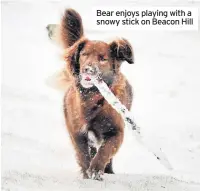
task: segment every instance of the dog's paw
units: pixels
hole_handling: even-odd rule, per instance
[[[98,180],[101,181],[103,180],[102,176],[104,173],[105,166],[103,162],[102,164],[102,160],[98,157],[97,157],[93,158],[93,159],[90,164],[90,166],[87,171],[87,173],[90,179]]]
[[[102,175],[104,174],[102,170],[88,169],[87,172],[88,176],[90,179],[102,181],[103,180]]]
[[[87,172],[84,172],[83,175],[83,179],[90,179],[90,177],[89,177]]]

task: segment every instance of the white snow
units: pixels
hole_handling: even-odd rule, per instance
[[[16,1],[3,1],[2,6],[2,190],[103,190],[200,190],[200,99],[200,56],[199,52],[200,44],[200,32],[155,32],[144,31],[104,32],[93,31],[88,20],[88,11],[94,5],[102,5],[102,1],[89,1],[82,6],[78,0],[66,2],[62,1],[40,2],[30,2]],[[77,9],[82,14],[87,36],[92,39],[112,40],[115,36],[125,37],[133,44],[135,55],[135,65],[130,65],[123,62],[122,67],[123,72],[130,81],[134,88],[134,100],[132,112],[136,122],[141,128],[142,135],[153,144],[158,145],[163,149],[174,169],[172,172],[167,171],[162,165],[158,164],[155,158],[144,151],[137,142],[133,142],[130,134],[126,130],[124,143],[115,158],[114,165],[115,175],[105,175],[103,182],[91,180],[83,180],[79,175],[78,168],[74,156],[74,151],[71,145],[65,126],[62,106],[63,94],[47,86],[45,80],[65,64],[60,60],[60,50],[48,38],[45,26],[50,23],[58,23],[62,12],[65,7],[71,7]],[[141,1],[128,1],[124,3],[129,6],[139,5],[144,6],[155,5],[159,6],[168,5],[184,5],[199,6],[198,2],[192,4],[186,1]],[[122,1],[116,1],[115,5],[123,5]],[[113,0],[106,3],[113,5]]]

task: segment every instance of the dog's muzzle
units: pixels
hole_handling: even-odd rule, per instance
[[[92,81],[90,80],[93,78],[98,75],[99,75],[99,71],[98,67],[94,66],[88,66],[88,65],[84,67],[81,74],[81,81],[80,81],[82,86],[85,88],[90,88],[94,85]]]

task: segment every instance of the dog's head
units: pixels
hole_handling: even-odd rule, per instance
[[[75,11],[71,9],[67,9],[63,17],[61,24],[61,41],[64,47],[67,48],[65,57],[68,65],[73,75],[81,85],[85,88],[91,88],[93,85],[91,81],[92,76],[99,74],[105,82],[109,85],[111,85],[115,79],[119,71],[121,63],[124,61],[128,62],[130,64],[134,63],[133,57],[133,53],[132,48],[129,42],[125,39],[117,39],[110,43],[99,41],[91,41],[83,37],[83,30],[82,21],[80,15]]]

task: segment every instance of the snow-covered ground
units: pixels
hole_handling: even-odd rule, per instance
[[[102,5],[102,1],[89,1],[82,6],[78,0],[74,0],[70,2],[58,1],[44,2],[6,1],[2,2],[2,190],[124,190],[200,190],[200,99],[200,32],[186,32],[146,31],[103,32],[93,31],[87,19],[87,13],[93,5]],[[75,161],[74,154],[65,126],[62,108],[63,94],[47,86],[46,82],[47,78],[64,65],[59,56],[60,51],[56,45],[48,39],[46,25],[50,23],[58,23],[62,12],[65,7],[71,7],[77,9],[82,15],[87,36],[91,39],[98,39],[109,40],[116,36],[126,37],[133,45],[135,53],[135,65],[130,65],[123,63],[122,69],[133,86],[135,92],[132,112],[137,123],[141,128],[142,135],[154,145],[159,145],[165,152],[174,169],[171,173],[162,167],[151,154],[145,152],[136,142],[132,140],[127,130],[125,141],[114,161],[114,169],[117,175],[105,175],[103,182],[91,180],[83,180],[79,175],[78,168]],[[136,5],[148,6],[153,5],[181,5],[199,6],[198,3],[183,1],[132,1],[115,1],[115,5],[135,6]],[[114,1],[106,1],[112,6]]]

